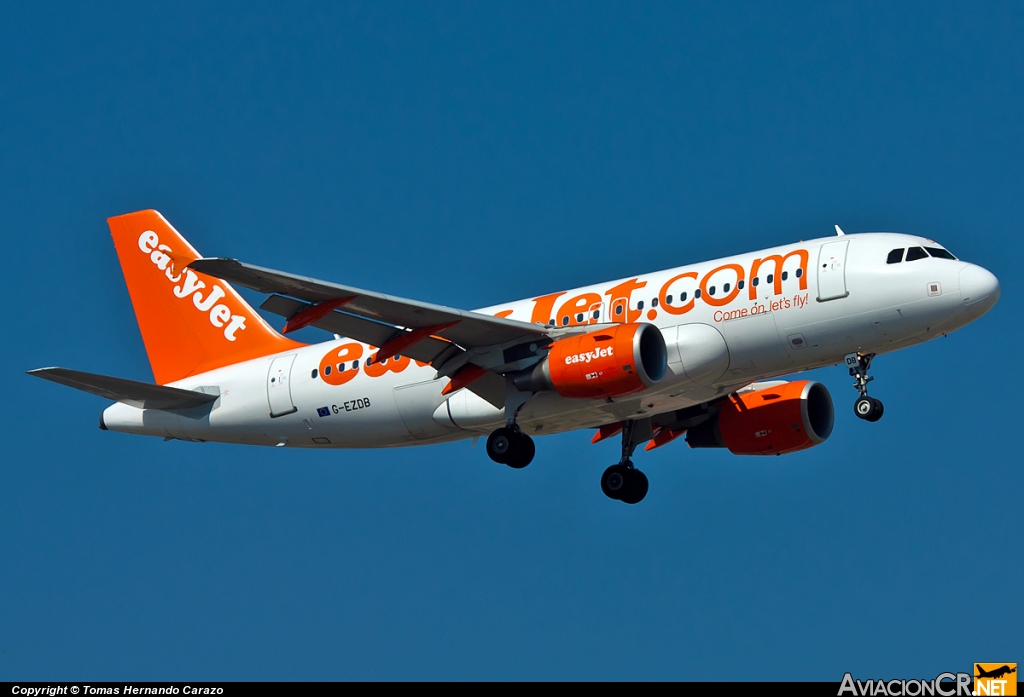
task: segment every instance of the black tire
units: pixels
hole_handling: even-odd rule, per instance
[[[533,439],[527,435],[522,433],[516,433],[512,443],[512,447],[506,459],[506,464],[510,467],[516,469],[522,469],[531,463],[535,455],[535,445]]]
[[[879,401],[865,395],[858,398],[854,404],[854,411],[856,416],[861,419],[869,421],[876,420],[872,418],[879,408],[880,403]]]
[[[508,428],[499,428],[492,432],[488,438],[486,445],[486,450],[489,457],[494,461],[501,464],[507,464],[511,455],[515,450],[516,440],[516,433]]]
[[[629,468],[622,464],[618,464],[607,468],[601,478],[601,487],[604,494],[610,498],[616,500],[620,500],[623,494],[628,490],[629,479]]]
[[[867,417],[866,420],[870,422],[876,422],[881,419],[884,413],[884,406],[881,401],[876,399],[872,398],[875,407],[874,411],[871,416]]]
[[[645,474],[641,471],[633,469],[629,471],[627,489],[624,495],[619,499],[628,504],[636,504],[643,500],[648,493],[649,485],[649,481]]]

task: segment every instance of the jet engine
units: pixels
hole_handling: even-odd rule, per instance
[[[627,395],[650,387],[662,379],[667,369],[667,351],[663,336],[656,326],[646,323],[631,323],[612,326],[588,333],[560,339],[551,344],[547,355],[532,368],[524,371],[514,378],[515,387],[523,391],[553,390],[566,398],[601,398]]]
[[[816,381],[797,381],[748,392],[731,395],[719,405],[719,411],[715,417],[689,430],[686,439],[691,448],[727,447],[732,453],[742,455],[774,455],[799,451],[822,443],[830,436],[834,423],[834,409],[831,397],[826,387]]]

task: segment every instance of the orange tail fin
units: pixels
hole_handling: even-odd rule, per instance
[[[145,210],[108,219],[111,232],[156,382],[166,384],[193,375],[249,359],[294,349],[303,345],[282,337],[262,319],[227,282],[184,268],[201,255],[155,210]]]

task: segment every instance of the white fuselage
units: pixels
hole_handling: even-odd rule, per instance
[[[925,238],[891,233],[869,233],[820,239],[541,296],[477,311],[523,321],[572,325],[648,321],[662,330],[668,349],[668,373],[654,388],[623,397],[603,400],[566,399],[553,392],[537,392],[520,411],[517,421],[527,434],[542,435],[652,415],[702,403],[755,381],[841,362],[847,353],[884,353],[939,337],[978,318],[994,304],[999,292],[998,280],[983,268],[961,261],[931,257],[887,264],[891,249],[938,246]],[[448,378],[435,379],[436,370],[401,356],[367,367],[373,348],[344,338],[225,367],[178,381],[173,386],[221,395],[210,405],[189,411],[144,410],[122,404],[111,405],[102,416],[110,430],[195,440],[302,447],[345,448],[391,447],[452,441],[488,433],[505,421],[504,412],[466,389],[442,396]],[[329,385],[319,371],[324,357],[346,345],[343,384]]]

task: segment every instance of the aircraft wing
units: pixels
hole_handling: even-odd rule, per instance
[[[364,318],[357,315],[338,312],[331,312],[310,323],[313,326],[338,335],[355,339],[376,347],[382,346],[397,333],[395,326]],[[431,363],[450,346],[450,342],[427,337],[399,352],[421,362]],[[260,308],[282,317],[290,318],[310,307],[308,303],[278,295],[271,295]]]
[[[391,296],[244,263],[235,259],[206,258],[190,262],[189,268],[271,296],[261,307],[269,312],[298,320],[304,311],[315,317],[302,323],[381,348],[385,355],[393,353],[385,347],[390,342],[401,346],[399,353],[433,365],[442,373],[442,366],[464,364],[457,358],[465,352],[477,349],[503,349],[523,343],[582,331],[574,328],[557,329],[535,324]],[[485,367],[493,369],[503,362],[491,360]]]

